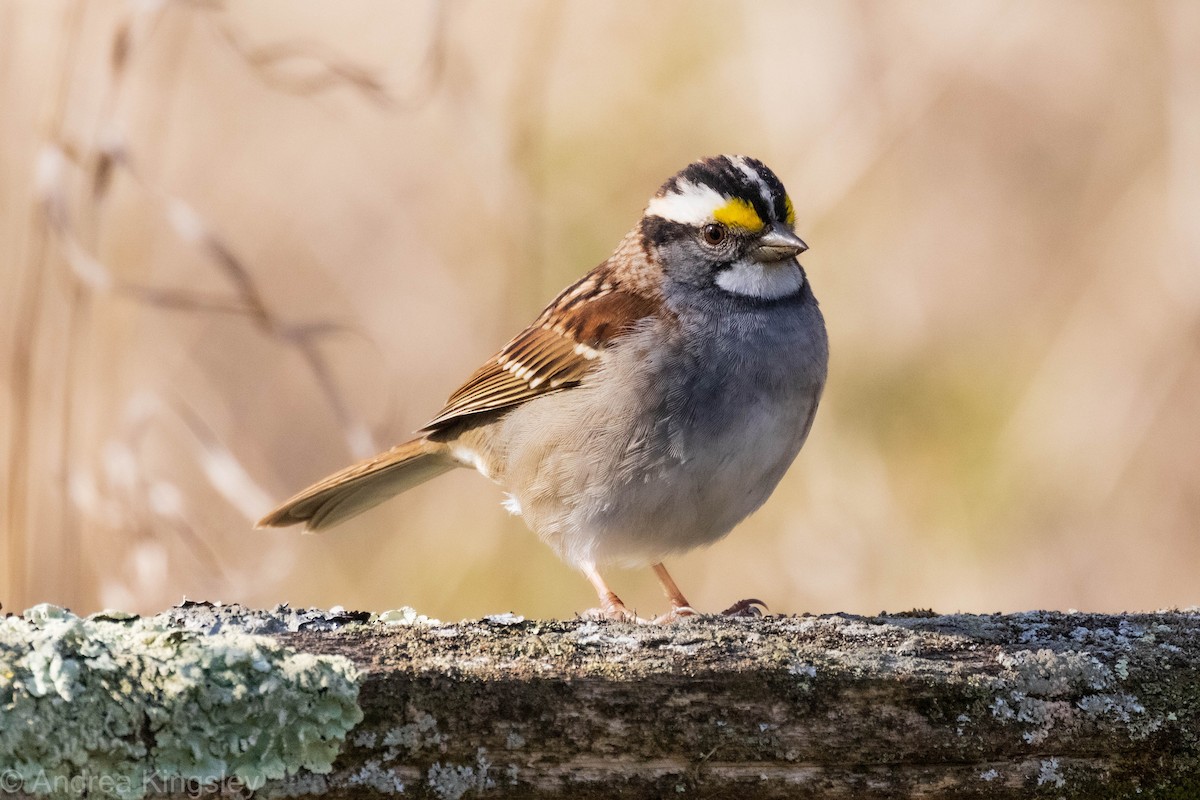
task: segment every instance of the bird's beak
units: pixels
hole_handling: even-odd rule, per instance
[[[806,243],[794,234],[780,226],[776,225],[760,236],[749,254],[753,260],[762,263],[770,263],[780,261],[794,257],[808,249]]]

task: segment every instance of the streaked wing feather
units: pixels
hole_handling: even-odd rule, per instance
[[[545,394],[565,390],[576,385],[601,362],[604,350],[636,321],[652,314],[657,304],[649,298],[609,288],[598,292],[582,292],[577,284],[563,293],[532,325],[516,337],[451,395],[443,409],[423,430],[435,431],[471,415],[507,408]],[[596,280],[588,275],[581,283]]]
[[[586,361],[584,357],[575,353],[575,343],[562,334],[552,329],[539,329],[525,332],[486,364],[449,398],[445,407],[424,429],[432,430],[465,416],[512,406],[552,390],[550,384],[551,379],[564,371],[564,367],[572,361]],[[567,385],[559,382],[553,390],[566,389]],[[575,370],[581,378],[586,370]],[[526,360],[532,354],[533,362]]]

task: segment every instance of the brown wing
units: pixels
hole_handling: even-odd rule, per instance
[[[549,306],[535,322],[511,341],[450,396],[445,407],[423,430],[429,432],[443,428],[467,416],[511,407],[536,397],[575,386],[602,361],[605,349],[636,322],[654,313],[657,304],[652,298],[616,287],[594,272],[567,289]]]

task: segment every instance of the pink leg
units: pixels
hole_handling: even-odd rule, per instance
[[[672,606],[671,611],[655,619],[655,623],[668,623],[686,616],[692,616],[697,613],[683,595],[661,561],[651,566]]]
[[[582,570],[595,589],[601,602],[601,608],[596,610],[599,613],[588,612],[585,616],[598,616],[604,619],[625,622],[641,622],[634,612],[629,610],[615,593],[608,586],[593,563],[586,563],[580,566]]]
[[[697,614],[682,594],[662,563],[656,563],[652,567],[672,605],[671,611],[655,619],[656,623],[668,623],[683,617]],[[757,599],[746,599],[738,602],[721,613],[726,616],[762,616],[757,606],[766,608],[766,604]]]

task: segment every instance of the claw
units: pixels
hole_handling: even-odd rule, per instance
[[[744,599],[735,603],[720,614],[724,616],[743,617],[759,617],[763,616],[763,611],[756,607],[761,606],[763,610],[769,610],[767,604],[760,600],[751,598],[752,599]]]
[[[601,608],[588,610],[579,615],[583,619],[593,621],[603,620],[626,623],[641,624],[646,624],[650,621],[638,617],[633,611],[628,609],[620,598],[609,588],[592,562],[580,563],[581,569],[593,585],[602,604]]]
[[[580,618],[589,621],[609,621],[636,624],[647,624],[649,621],[639,617],[634,612],[627,608],[621,600],[614,594],[610,592],[604,599],[604,607],[590,609],[579,614]]]
[[[655,624],[668,624],[673,623],[681,619],[694,616],[699,616],[699,612],[689,606],[679,606],[673,608],[668,612],[657,617],[651,621]]]

